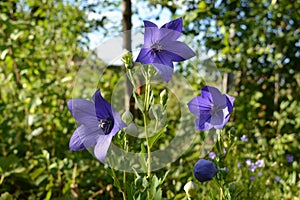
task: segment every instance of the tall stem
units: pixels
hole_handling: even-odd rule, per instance
[[[126,191],[127,193],[126,189],[127,191],[126,186],[126,172],[124,169],[123,174],[123,185],[124,189],[123,196],[123,200],[127,200],[127,198]],[[128,151],[128,145],[126,135],[125,133],[124,138],[124,150],[127,151]]]
[[[223,190],[221,185],[220,188],[220,193],[219,200],[222,200],[223,198]]]
[[[147,127],[147,116],[149,107],[150,95],[150,79],[149,70],[149,66],[148,66],[146,75],[145,80],[146,78],[145,99],[145,111],[143,113],[144,126],[145,130],[147,146],[147,152],[148,156],[147,161],[147,174],[150,179],[151,171],[151,149],[149,143],[149,137]]]

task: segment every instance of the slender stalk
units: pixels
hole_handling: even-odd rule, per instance
[[[150,179],[151,173],[151,149],[149,143],[149,137],[147,127],[147,116],[149,107],[150,99],[150,79],[149,66],[147,66],[147,73],[145,78],[146,80],[145,97],[144,102],[145,100],[145,111],[143,113],[144,126],[145,130],[147,146],[147,152],[148,156],[147,161],[147,174]]]
[[[130,80],[132,85],[133,85],[135,91],[136,89],[136,84],[134,78],[133,79],[132,69],[128,69],[127,73],[128,71],[129,80]]]
[[[151,174],[151,151],[149,143],[148,131],[147,130],[147,124],[146,126],[147,120],[146,115],[147,114],[143,113],[143,118],[145,125],[144,124],[146,137],[147,149],[147,156],[148,154],[147,163],[147,174],[149,178]]]
[[[126,200],[127,198],[126,191],[127,193],[126,189],[127,191],[126,186],[126,172],[124,169],[123,174],[123,185],[124,189],[123,196],[123,200]],[[124,150],[127,151],[128,151],[128,147],[126,135],[125,133],[124,138]]]
[[[111,169],[112,177],[113,177],[115,186],[120,190],[123,196],[123,200],[127,200],[126,192],[125,188],[123,191],[121,185],[117,177],[113,168],[109,168]]]
[[[4,175],[1,175],[0,182],[0,186],[3,182],[5,177]]]
[[[219,200],[222,200],[223,198],[223,190],[221,186],[220,189],[220,193]]]

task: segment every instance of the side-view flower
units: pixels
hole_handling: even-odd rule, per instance
[[[233,105],[235,98],[230,96],[226,94],[222,94],[217,88],[209,86],[205,86],[201,91],[201,96],[198,96],[192,99],[188,104],[189,109],[192,113],[196,115],[197,117],[195,121],[195,125],[197,130],[208,130],[212,128],[218,129],[222,129],[228,121],[231,113],[233,109]]]
[[[71,138],[69,143],[69,147],[71,151],[81,150],[95,146],[94,150],[94,154],[98,160],[100,160],[103,164],[105,161],[106,155],[113,137],[118,131],[126,126],[126,125],[122,120],[120,116],[106,100],[102,96],[98,89],[92,97],[93,102],[88,100],[80,99],[72,99],[68,101],[68,108],[75,120],[80,123],[80,126],[76,129]]]
[[[173,72],[173,62],[180,62],[188,59],[196,55],[193,50],[184,43],[176,40],[180,37],[182,30],[182,18],[178,18],[165,24],[160,28],[155,24],[149,21],[144,21],[145,29],[144,39],[144,43],[138,56],[135,62],[140,62],[144,64],[152,64],[165,81],[167,82],[171,79]]]

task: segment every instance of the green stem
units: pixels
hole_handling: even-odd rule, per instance
[[[147,127],[147,116],[149,107],[150,95],[150,79],[149,66],[147,66],[147,71],[145,79],[146,79],[145,98],[145,111],[143,113],[144,126],[145,130],[147,146],[147,152],[148,156],[147,161],[147,174],[150,179],[151,173],[151,149],[149,143],[149,137]]]
[[[220,189],[220,193],[219,200],[222,200],[223,198],[223,190],[221,186]]]
[[[136,85],[135,81],[133,77],[132,70],[130,69],[128,69],[128,75],[131,82],[134,88],[135,91],[136,89]]]
[[[3,182],[5,177],[4,175],[1,175],[0,182],[0,186]]]
[[[113,177],[115,186],[120,190],[123,196],[123,200],[127,200],[126,191],[127,190],[122,190],[121,184],[120,183],[117,177],[113,168],[111,168],[112,176]]]
[[[143,115],[144,125],[146,137],[147,149],[147,174],[150,179],[151,173],[151,149],[149,144],[149,140],[147,128],[147,118],[145,113],[143,111]]]
[[[127,198],[126,191],[127,193],[126,188],[126,172],[124,169],[123,174],[123,185],[124,189],[123,196],[123,200],[126,200]],[[127,151],[128,151],[128,146],[127,142],[126,133],[124,136],[124,150]]]

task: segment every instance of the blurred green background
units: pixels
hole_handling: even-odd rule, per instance
[[[75,128],[75,122],[66,107],[66,101],[72,97],[72,90],[80,64],[88,55],[91,47],[91,33],[97,33],[101,39],[121,32],[121,19],[111,25],[117,18],[102,13],[103,10],[121,12],[121,1],[97,1],[9,0],[0,2],[0,142],[0,199],[121,199],[121,194],[112,186],[113,181],[104,166],[90,155],[88,151],[72,152],[68,151],[68,142]],[[300,1],[278,0],[266,1],[231,0],[217,1],[167,1],[163,0],[143,1],[132,1],[132,13],[136,20],[142,18],[166,22],[174,18],[182,16],[184,21],[184,34],[190,38],[194,38],[194,46],[199,46],[203,51],[212,55],[211,59],[222,73],[224,89],[231,95],[236,97],[235,106],[230,122],[225,129],[225,144],[233,144],[232,148],[227,147],[225,166],[229,169],[227,177],[232,199],[300,199],[300,170],[299,166],[300,150],[299,132],[300,126]],[[165,199],[182,199],[186,196],[182,188],[188,180],[193,180],[192,169],[199,156],[200,134],[188,152],[175,162],[156,173],[161,174],[166,170],[170,171],[162,189]],[[110,91],[122,73],[118,68],[111,68],[102,77],[104,91]],[[201,89],[201,79],[190,65],[178,69],[197,91]],[[217,192],[211,182],[200,184],[198,199],[215,199]],[[264,159],[265,165],[260,171],[250,172],[245,163],[246,159],[250,159],[254,162],[260,159]],[[172,117],[168,131],[175,130],[176,115]],[[243,134],[249,138],[248,142],[240,141]],[[144,16],[141,9],[148,10],[151,15]],[[293,162],[288,162],[286,155],[293,155]],[[91,13],[98,14],[98,18],[89,17]],[[249,180],[252,175],[255,179]]]

